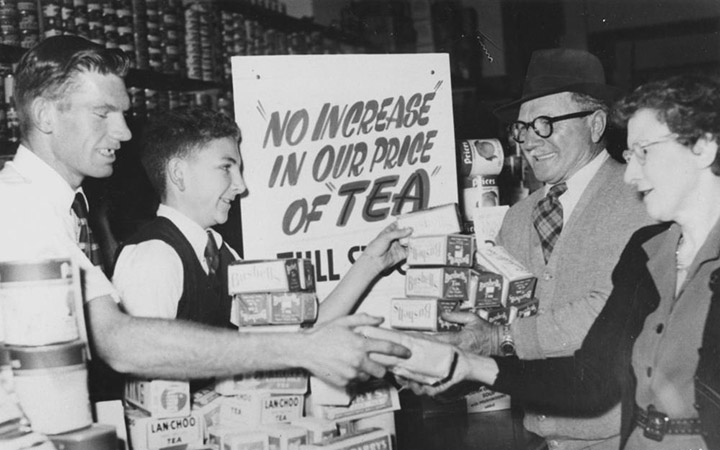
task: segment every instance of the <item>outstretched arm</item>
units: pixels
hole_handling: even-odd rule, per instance
[[[146,377],[183,379],[228,376],[239,373],[300,367],[333,384],[343,386],[355,378],[382,377],[385,373],[385,368],[368,358],[368,353],[376,352],[405,357],[410,355],[406,348],[390,342],[366,339],[354,332],[353,328],[364,325],[378,325],[383,319],[361,314],[332,321],[305,332],[261,334],[243,333],[183,321],[133,317],[122,312],[110,296],[92,299],[87,306],[89,326],[97,354],[117,371]]]
[[[399,239],[409,236],[413,230],[406,228],[398,228],[397,223],[393,222],[378,234],[368,245],[364,251],[328,296],[321,304],[318,317],[318,324],[349,314],[355,307],[358,301],[378,276],[385,270],[394,266],[406,258],[407,253],[405,247],[399,243]]]

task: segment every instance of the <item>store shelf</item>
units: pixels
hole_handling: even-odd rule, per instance
[[[0,44],[0,64],[11,64],[17,62],[27,49],[24,48]]]
[[[365,40],[358,36],[342,32],[342,31],[335,28],[323,26],[314,22],[312,18],[296,18],[280,12],[275,11],[256,5],[246,2],[240,2],[229,0],[221,0],[216,2],[217,5],[221,10],[243,14],[248,19],[255,20],[268,27],[290,33],[293,32],[320,32],[327,38],[346,44],[362,47],[368,51],[377,50],[371,42]]]

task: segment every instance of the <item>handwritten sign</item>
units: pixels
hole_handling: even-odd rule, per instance
[[[319,299],[324,298],[372,239],[398,215],[445,203],[457,202],[456,173],[449,61],[446,54],[388,55],[304,55],[232,57],[235,115],[243,134],[241,151],[244,162],[244,175],[249,192],[241,201],[243,243],[246,259],[295,257],[311,259],[315,267]],[[402,295],[403,284],[402,274],[395,272],[378,283],[361,308],[375,314],[388,316],[388,295]],[[376,306],[373,297],[384,297]]]

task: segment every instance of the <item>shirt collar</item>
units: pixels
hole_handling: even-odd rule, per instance
[[[218,233],[211,229],[204,229],[194,221],[176,209],[170,206],[161,203],[158,208],[157,213],[157,217],[164,217],[170,220],[180,231],[190,243],[199,260],[203,261],[208,238],[207,231],[210,231],[214,238],[219,249],[222,244],[222,238]]]
[[[81,187],[75,192],[65,179],[56,171],[39,157],[25,146],[20,145],[12,162],[8,163],[22,176],[30,182],[56,207],[60,210],[69,211],[77,191],[83,192]]]
[[[609,153],[605,149],[597,155],[587,164],[579,169],[579,170],[566,180],[567,188],[568,188],[565,194],[562,195],[565,197],[575,197],[579,199],[580,196],[600,168],[609,157]],[[553,185],[549,184],[545,186],[545,195],[548,191]]]

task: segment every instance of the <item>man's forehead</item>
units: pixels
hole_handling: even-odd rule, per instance
[[[573,111],[566,111],[567,107],[572,106],[572,92],[561,92],[559,93],[553,94],[529,100],[521,104],[519,112],[519,118],[526,118],[527,115],[533,115],[533,117],[538,115],[563,114]]]

